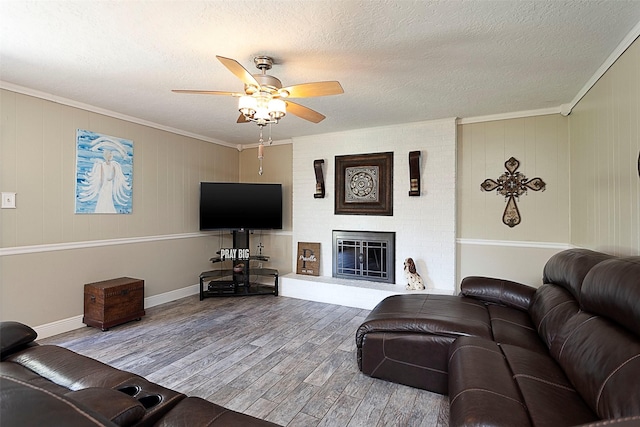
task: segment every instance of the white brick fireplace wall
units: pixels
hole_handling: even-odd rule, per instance
[[[332,230],[392,231],[396,233],[396,285],[378,284],[370,287],[396,293],[404,293],[405,280],[402,266],[404,258],[413,257],[417,268],[431,292],[452,294],[455,290],[456,254],[455,238],[456,216],[455,206],[456,186],[456,120],[448,119],[311,136],[293,139],[293,267],[295,271],[298,242],[321,242],[320,278],[309,278],[317,293],[323,293],[323,282],[334,285],[338,280],[332,278]],[[394,151],[393,178],[393,216],[334,215],[335,156],[384,152]],[[421,196],[409,197],[409,177],[408,152],[421,151]],[[314,199],[315,177],[313,161],[317,159],[324,159],[325,199]],[[284,296],[292,280],[304,280],[304,276],[291,275],[282,279]],[[366,287],[369,285],[356,283],[352,285]]]

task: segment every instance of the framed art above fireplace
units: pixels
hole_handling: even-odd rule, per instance
[[[335,214],[352,215],[370,215],[393,216],[393,152],[367,154],[335,156]]]

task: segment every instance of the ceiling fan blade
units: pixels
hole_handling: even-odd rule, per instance
[[[260,87],[260,85],[250,72],[248,71],[239,63],[236,60],[220,56],[215,57],[228,69],[246,85]]]
[[[326,118],[325,116],[309,108],[296,103],[290,101],[286,101],[287,107],[286,105],[287,112],[295,115],[303,119],[310,121],[314,123],[318,123]]]
[[[249,123],[249,122],[244,115],[244,114],[241,113],[238,118],[237,121],[237,123]]]
[[[222,91],[217,91],[195,90],[172,90],[172,92],[177,93],[195,94],[216,95],[222,95],[233,96],[238,97],[243,96],[245,95],[241,93]]]
[[[318,82],[295,85],[284,88],[280,90],[289,92],[289,98],[296,98],[315,97],[341,94],[345,92],[338,81],[326,81],[322,82]]]

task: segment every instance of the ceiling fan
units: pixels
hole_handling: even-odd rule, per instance
[[[239,98],[238,108],[240,113],[237,123],[254,122],[261,128],[268,124],[276,124],[287,112],[317,124],[326,117],[318,112],[289,100],[291,98],[303,98],[342,94],[343,89],[338,81],[327,81],[301,84],[284,87],[279,79],[265,73],[273,67],[273,58],[268,56],[256,56],[254,60],[255,66],[262,72],[258,74],[252,74],[240,64],[236,60],[220,56],[215,57],[230,71],[244,83],[244,93],[238,92],[195,90],[173,90],[173,92],[180,93],[233,96]]]

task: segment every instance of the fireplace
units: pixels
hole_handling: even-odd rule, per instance
[[[343,231],[333,230],[333,261],[332,269],[333,277],[372,281],[395,284],[395,232]]]

